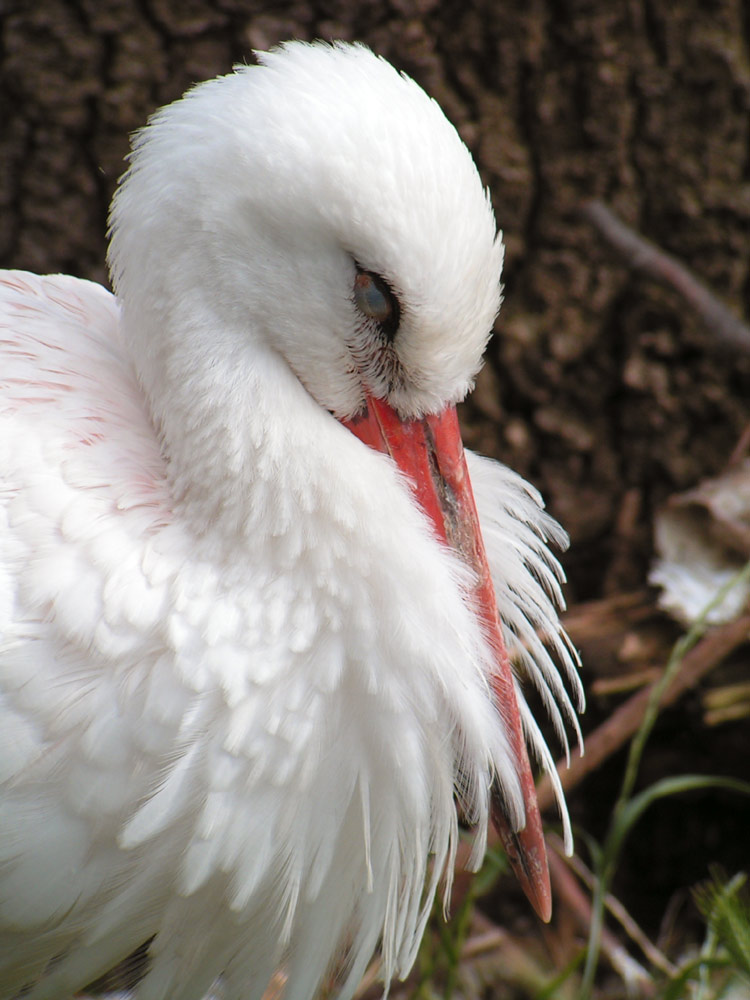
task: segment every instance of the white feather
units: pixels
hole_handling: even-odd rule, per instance
[[[0,772],[0,998],[67,998],[152,937],[148,970],[136,993],[138,1000],[192,1000],[220,977],[228,999],[261,996],[275,968],[284,968],[288,1000],[308,1000],[337,961],[348,998],[378,945],[385,979],[409,972],[440,878],[449,885],[458,836],[455,795],[476,827],[475,862],[484,850],[491,782],[500,781],[513,823],[524,822],[518,776],[488,682],[493,662],[470,603],[471,573],[436,540],[391,461],[369,450],[334,419],[356,411],[364,391],[347,346],[359,321],[350,291],[357,265],[388,277],[402,304],[398,349],[404,377],[390,395],[404,416],[431,412],[463,397],[475,375],[498,302],[502,245],[471,157],[438,108],[411,82],[362,47],[295,44],[262,56],[262,64],[201,86],[156,117],[137,139],[131,167],[113,205],[110,263],[122,306],[101,287],[71,278],[5,273],[0,282],[0,740],[10,748]],[[519,672],[537,686],[558,725],[576,720],[557,668],[535,636],[542,629],[578,701],[574,659],[556,620],[561,573],[545,542],[563,540],[529,488],[495,466],[471,459],[480,513]],[[551,760],[533,723],[524,716],[528,737],[546,767]]]

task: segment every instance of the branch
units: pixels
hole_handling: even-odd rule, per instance
[[[587,935],[591,920],[591,901],[582,890],[569,869],[569,861],[563,859],[562,843],[553,843],[553,848],[548,855],[550,874],[553,882],[555,895],[561,903],[565,904],[582,934]],[[641,964],[631,957],[625,948],[611,931],[604,927],[602,934],[602,949],[612,966],[629,988],[628,995],[637,995],[642,998],[655,996],[655,989],[653,981]],[[639,934],[638,944],[642,946],[645,941],[651,952],[656,951],[637,927]],[[630,922],[630,931],[636,925],[622,907],[622,911]],[[617,906],[617,901],[608,896],[607,904]],[[664,961],[659,952],[659,958]]]
[[[569,769],[562,760],[557,769],[564,789],[567,793],[615,752],[636,732],[645,712],[651,692],[651,684],[627,700],[601,725],[585,738],[585,756],[572,758]],[[679,671],[660,701],[660,708],[670,705],[718,665],[735,649],[750,637],[750,615],[744,615],[734,621],[713,629],[684,657]],[[537,793],[540,811],[544,811],[554,803],[554,796],[549,778],[545,775],[538,784]]]
[[[621,255],[630,268],[676,290],[695,311],[714,336],[720,346],[750,354],[750,329],[681,263],[638,234],[624,223],[601,200],[592,200],[583,205],[582,214]]]

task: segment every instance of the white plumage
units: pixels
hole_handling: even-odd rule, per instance
[[[137,1000],[198,1000],[217,982],[227,1000],[260,998],[274,969],[283,969],[288,1000],[311,998],[327,971],[337,967],[347,997],[379,946],[385,980],[410,968],[438,882],[449,879],[458,832],[455,799],[476,829],[476,860],[483,852],[492,779],[497,780],[511,830],[524,827],[524,804],[506,716],[492,694],[493,653],[475,612],[472,571],[438,539],[395,464],[341,426],[373,398],[383,398],[403,420],[437,412],[464,397],[477,370],[498,303],[502,245],[472,159],[434,101],[363,47],[292,44],[260,57],[262,63],[200,86],[156,116],[136,138],[132,163],[113,204],[110,261],[119,302],[101,287],[74,278],[6,272],[0,281],[0,999],[57,1000],[70,996],[153,937]],[[573,659],[556,617],[562,574],[545,541],[565,541],[533,490],[496,462],[468,457],[500,610],[520,673],[540,689],[560,732],[575,714],[556,667],[535,632],[541,628],[580,703]],[[376,275],[375,303],[398,301],[398,330],[391,338],[352,291],[359,275]],[[520,695],[522,722],[536,756],[549,766],[549,753]]]

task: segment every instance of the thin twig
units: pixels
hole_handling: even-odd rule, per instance
[[[592,914],[590,901],[582,890],[568,867],[571,862],[565,860],[555,851],[548,854],[550,872],[554,886],[555,894],[561,902],[565,903],[583,933],[588,934]],[[654,984],[646,969],[630,955],[614,934],[603,927],[601,941],[602,950],[615,970],[630,987],[638,986],[640,997],[653,996]]]
[[[691,653],[702,646],[716,634],[701,642],[711,613],[725,598],[733,588],[744,585],[750,576],[750,560],[741,571],[720,589],[695,620],[688,631],[674,645],[662,677],[646,691],[646,701],[641,720],[630,744],[623,782],[612,812],[609,829],[596,863],[597,876],[592,901],[592,917],[585,964],[580,989],[581,1000],[589,1000],[592,994],[604,924],[605,900],[623,842],[628,831],[648,803],[648,789],[634,799],[633,794],[643,752],[668,691],[678,685],[681,678],[684,686],[683,669]],[[665,779],[651,786],[652,793],[665,782],[674,785],[678,779]],[[704,671],[706,657],[701,657],[696,667]],[[715,783],[721,780],[727,785],[731,779],[712,779]]]
[[[695,311],[716,338],[717,344],[750,354],[750,329],[680,262],[637,233],[623,222],[601,200],[591,200],[583,206],[582,213],[623,257],[629,267],[677,291]]]
[[[493,928],[471,936],[466,941],[461,954],[462,961],[473,960],[487,954],[496,952],[507,945],[508,937],[507,933],[501,928],[494,926]]]
[[[640,949],[653,966],[670,976],[675,976],[678,970],[669,960],[659,948],[655,946],[638,925],[619,900],[612,893],[607,893],[605,897],[606,908],[622,927],[626,933]],[[547,833],[547,842],[554,852],[549,854],[551,871],[554,878],[559,865],[563,864],[571,869],[584,884],[592,891],[595,883],[595,876],[578,855],[565,858],[563,842],[555,833]],[[587,900],[587,921],[585,925],[587,930],[590,922],[591,907]],[[551,860],[556,856],[556,861]]]
[[[562,787],[567,794],[598,768],[627,742],[637,730],[644,716],[653,688],[652,683],[636,693],[614,711],[605,722],[585,737],[585,755],[571,757],[569,766],[564,758],[558,762],[557,769]],[[659,701],[660,707],[667,707],[724,661],[735,649],[750,638],[750,613],[722,626],[713,628],[683,659],[680,670]],[[470,884],[471,878],[467,870],[472,845],[462,839],[459,846],[456,868],[456,885],[460,887],[458,896],[459,900]],[[537,795],[540,811],[544,812],[555,805],[556,800],[552,785],[547,775],[543,775],[537,785]],[[488,834],[488,846],[498,846],[499,839],[493,827]]]
[[[594,771],[626,742],[636,732],[646,710],[653,686],[649,685],[634,695],[624,703],[601,725],[586,737],[585,756],[572,758],[569,769],[564,759],[558,765],[558,772],[564,789],[568,791],[581,782],[585,776]],[[663,707],[670,705],[718,665],[735,649],[750,637],[750,613],[712,630],[684,657],[679,671],[662,696],[659,705]],[[550,780],[544,775],[538,786],[537,795],[541,811],[550,808],[555,800]]]

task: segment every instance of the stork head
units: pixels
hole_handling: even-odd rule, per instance
[[[263,341],[280,353],[318,403],[341,419],[362,410],[366,394],[387,400],[403,418],[437,412],[463,398],[473,383],[499,304],[503,246],[487,196],[469,152],[437,104],[414,83],[361,45],[291,43],[259,56],[260,64],[197,86],[181,100],[159,111],[135,139],[131,167],[113,202],[110,259],[115,287],[124,302],[127,336],[146,339],[145,356],[167,350],[165,324],[152,315],[185,307],[194,313],[208,280],[215,327]]]

